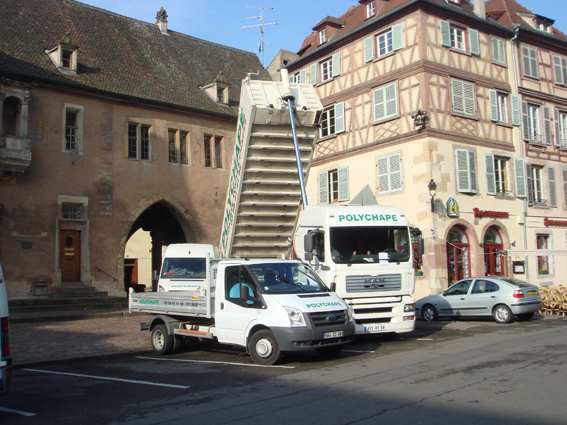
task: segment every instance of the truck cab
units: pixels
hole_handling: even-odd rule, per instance
[[[203,285],[210,275],[210,260],[217,257],[217,252],[213,245],[205,244],[171,244],[165,248],[163,255],[163,260],[158,282],[158,292],[184,291],[197,289]]]

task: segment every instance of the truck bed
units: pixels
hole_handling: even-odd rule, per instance
[[[203,291],[188,291],[135,293],[131,290],[129,296],[129,309],[130,313],[137,312],[186,316],[212,318],[212,308],[213,300]]]

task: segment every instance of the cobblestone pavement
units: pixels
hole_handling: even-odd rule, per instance
[[[15,366],[74,359],[88,357],[106,356],[142,352],[151,350],[149,331],[139,331],[139,321],[149,321],[152,317],[135,315],[126,317],[95,318],[87,320],[62,321],[29,323],[16,323],[10,324],[10,342],[12,359]]]

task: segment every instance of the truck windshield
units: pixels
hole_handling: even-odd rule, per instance
[[[189,279],[206,279],[206,258],[164,258],[161,273],[161,278],[165,278],[172,279],[176,278]]]
[[[329,290],[314,271],[308,265],[297,263],[267,263],[263,264],[256,264],[248,266],[257,280],[264,293],[269,294],[275,294],[284,293],[288,294],[301,293],[329,292]]]
[[[334,227],[330,229],[330,243],[332,258],[335,263],[353,263],[408,262],[410,258],[410,253],[411,245],[408,246],[408,228],[403,226],[397,227]]]

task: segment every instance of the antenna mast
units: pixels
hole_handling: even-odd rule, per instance
[[[264,23],[264,10],[275,10],[275,6],[270,7],[248,6],[244,6],[251,8],[256,8],[261,10],[260,15],[247,17],[249,19],[257,18],[260,20],[260,24],[249,25],[245,26],[241,26],[241,28],[260,27],[261,38],[259,39],[258,50],[254,50],[254,52],[262,54],[261,59],[262,67],[264,64],[264,26],[269,25],[279,25],[278,21],[268,23]]]

